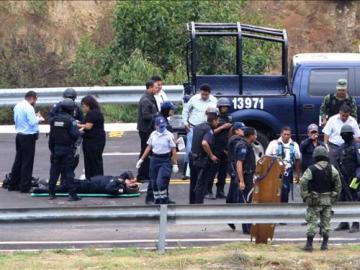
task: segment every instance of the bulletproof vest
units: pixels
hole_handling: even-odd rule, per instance
[[[344,175],[345,177],[349,179],[353,178],[356,174],[357,164],[356,143],[352,142],[354,143],[348,144],[344,144],[340,147],[339,152],[339,164],[346,175]]]
[[[81,113],[82,115],[80,107],[77,105],[76,105],[72,115],[73,118],[80,121],[82,120],[81,117]]]
[[[318,169],[315,165],[311,165],[309,168],[312,174],[312,179],[313,180],[309,181],[309,187],[308,185],[309,193],[313,191],[318,193],[322,193],[331,192],[333,188],[332,179],[332,168],[330,163],[328,163],[327,167],[322,169],[322,170]]]
[[[236,144],[235,149],[237,149],[241,146],[245,146],[247,149],[247,153],[244,161],[243,162],[243,169],[244,173],[248,174],[252,174],[255,172],[256,166],[256,161],[254,152],[251,145],[249,145],[243,138],[241,141]]]
[[[214,150],[216,152],[224,151],[227,147],[228,136],[229,130],[222,130],[220,133],[216,134],[215,133]],[[231,118],[227,115],[220,115],[219,118],[219,126],[223,125],[223,124],[231,122],[230,119]]]
[[[340,107],[344,104],[349,105],[347,106],[351,107],[352,101],[351,103],[352,99],[350,96],[347,98],[343,100],[341,100],[337,99],[335,94],[333,92],[331,95],[330,93],[329,110],[329,117],[333,116],[334,115],[339,113]]]
[[[70,146],[74,144],[74,140],[71,137],[69,133],[72,123],[73,120],[71,116],[67,114],[60,113],[55,116],[51,124],[51,131],[50,138],[53,144],[58,145]]]
[[[193,131],[193,135],[191,152],[194,154],[201,155],[204,151],[202,145],[202,141],[206,132],[210,129],[211,129],[210,125],[207,123],[203,123],[194,127]]]
[[[239,136],[235,135],[230,138],[227,146],[228,150],[228,157],[231,162],[235,162],[235,147],[240,140],[242,140],[244,139]]]

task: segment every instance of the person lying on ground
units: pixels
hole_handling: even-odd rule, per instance
[[[126,171],[119,176],[95,176],[88,179],[83,180],[75,179],[76,191],[77,193],[88,194],[108,194],[116,196],[122,194],[133,194],[139,192],[139,184],[130,171]],[[48,193],[48,182],[40,181],[37,187],[33,189],[33,193],[39,194],[40,193]],[[57,193],[66,193],[67,191],[65,185],[59,185],[61,186],[56,186],[55,191]]]

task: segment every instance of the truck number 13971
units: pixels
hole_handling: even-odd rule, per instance
[[[246,109],[251,109],[249,108],[256,109],[263,109],[264,107],[264,102],[263,98],[255,97],[236,97],[234,98],[233,99],[233,105],[235,110]]]

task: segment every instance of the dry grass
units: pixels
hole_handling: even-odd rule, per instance
[[[163,255],[159,255],[158,252],[133,249],[117,249],[104,251],[89,249],[81,251],[69,251],[63,250],[40,252],[26,252],[0,253],[0,269],[55,269],[59,270],[64,269],[186,269],[285,269],[360,269],[360,246],[354,245],[335,246],[330,248],[327,252],[316,251],[312,253],[306,253],[302,251],[300,245],[282,245],[278,246],[245,244],[229,244],[221,246],[191,249],[193,248],[172,250]]]

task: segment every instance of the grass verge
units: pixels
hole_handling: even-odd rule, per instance
[[[197,269],[316,269],[360,269],[360,245],[351,245],[333,246],[326,252],[319,251],[319,245],[315,245],[316,251],[309,253],[303,252],[300,244],[289,244],[276,246],[272,245],[259,245],[239,243],[234,243],[214,247],[177,249],[167,251],[165,255],[160,255],[155,251],[135,249],[123,249],[103,250],[87,249],[80,251],[57,250],[53,251],[0,253],[0,269],[75,269]]]

